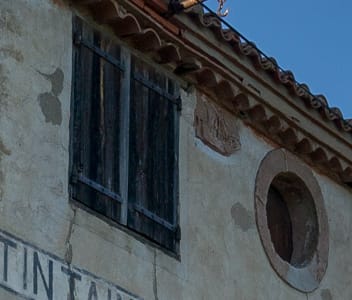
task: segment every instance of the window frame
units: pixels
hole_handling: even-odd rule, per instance
[[[265,253],[272,267],[281,279],[297,290],[306,293],[311,292],[318,288],[327,270],[329,254],[329,231],[328,220],[323,197],[319,184],[310,166],[288,151],[282,148],[278,148],[270,151],[265,155],[260,164],[257,172],[255,184],[254,199],[257,228],[260,239]],[[283,259],[277,252],[273,244],[268,223],[267,209],[268,195],[269,190],[272,184],[279,190],[284,200],[287,195],[275,181],[283,175],[289,174],[294,179],[293,183],[300,182],[311,198],[311,201],[315,209],[315,216],[317,220],[318,229],[315,233],[317,239],[317,243],[312,254],[307,257],[307,261],[299,265],[294,264]],[[291,220],[293,221],[291,214]]]
[[[162,70],[150,62],[142,58],[140,54],[136,57],[136,51],[118,41],[117,38],[108,34],[103,30],[97,29],[94,25],[86,23],[81,17],[73,16],[73,62],[71,104],[70,137],[70,165],[69,169],[70,175],[70,200],[78,204],[97,216],[112,222],[114,224],[121,225],[129,231],[137,232],[137,236],[141,236],[167,252],[178,255],[180,238],[179,213],[179,122],[181,107],[181,100],[178,90],[174,95],[170,94],[146,79],[139,74],[132,71],[132,57],[134,57],[163,75],[167,81],[172,80],[178,86],[177,81]],[[132,80],[136,80],[151,91],[159,94],[164,98],[176,105],[177,117],[175,117],[173,127],[175,132],[174,149],[175,162],[173,172],[173,182],[174,190],[172,204],[173,202],[173,222],[169,222],[141,205],[137,204],[132,204],[129,200],[129,174],[130,166],[129,155],[130,151],[129,147],[130,127],[130,112]],[[114,66],[121,72],[120,83],[120,104],[119,132],[122,133],[119,137],[119,194],[112,192],[102,185],[82,175],[77,167],[77,145],[81,143],[75,133],[77,133],[77,123],[82,121],[77,119],[77,107],[82,100],[82,96],[77,97],[77,85],[80,80],[79,68],[76,63],[81,63],[79,56],[81,47],[88,49],[93,53]],[[93,208],[74,197],[75,190],[78,182],[85,184],[96,191],[120,203],[120,215],[117,220],[111,218],[105,213],[99,213]],[[173,246],[165,248],[165,246],[157,241],[152,236],[148,236],[129,226],[129,212],[131,209],[173,232]],[[83,25],[93,32],[97,32],[102,38],[106,38],[110,40],[120,48],[120,58],[113,57],[97,46],[82,37]],[[81,160],[81,153],[79,157]]]

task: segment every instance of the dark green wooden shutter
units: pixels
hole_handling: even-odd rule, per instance
[[[119,209],[120,205],[116,200],[109,196],[109,193],[119,195],[119,134],[120,86],[121,72],[117,67],[90,48],[82,44],[86,43],[118,59],[120,51],[119,47],[109,40],[105,39],[81,22],[76,21],[76,34],[80,36],[82,42],[75,47],[75,61],[74,94],[74,135],[75,147],[74,162],[75,174],[77,182],[74,197],[78,200],[96,211],[116,220],[119,218],[120,213]]]
[[[128,220],[129,226],[168,248],[174,250],[176,245],[177,217],[177,191],[178,161],[178,107],[176,103],[176,88],[174,84],[159,72],[134,57],[132,67],[132,74],[130,116],[130,137],[129,190],[130,212]]]

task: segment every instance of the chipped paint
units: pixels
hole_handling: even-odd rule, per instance
[[[61,105],[61,104],[58,98],[56,97],[51,93],[44,93],[39,95],[38,100],[43,114],[44,114],[45,118],[45,122],[50,123],[54,125],[61,125],[62,120]]]
[[[53,95],[58,96],[60,95],[63,89],[64,75],[63,71],[59,68],[58,68],[51,74],[46,74],[39,71],[37,72],[40,74],[50,82],[52,86],[52,88],[51,93],[52,91]]]
[[[61,103],[59,99],[59,95],[60,95],[63,89],[64,76],[63,72],[59,67],[51,74],[46,74],[38,71],[39,75],[40,74],[51,83],[51,92],[47,93],[43,93],[38,96],[38,101],[41,108],[42,112],[45,117],[45,122],[50,123],[54,125],[61,125],[62,121],[62,110]]]
[[[250,212],[240,203],[236,203],[232,206],[231,211],[231,215],[234,221],[236,226],[238,226],[241,230],[245,232],[254,227],[254,218],[251,212]]]

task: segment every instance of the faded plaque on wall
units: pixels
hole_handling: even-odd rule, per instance
[[[236,117],[203,94],[198,93],[197,98],[197,103],[195,113],[195,126],[196,136],[212,149],[228,157],[241,147],[236,118]]]

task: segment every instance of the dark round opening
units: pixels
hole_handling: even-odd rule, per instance
[[[270,186],[268,194],[268,199],[266,208],[267,210],[268,226],[270,231],[271,237],[275,250],[279,254],[281,258],[288,262],[292,261],[291,260],[293,250],[292,239],[292,223],[290,215],[288,209],[287,205],[282,196],[274,186]]]
[[[267,203],[266,205],[267,221],[270,233],[272,243],[277,254],[285,261],[296,267],[303,267],[307,265],[312,258],[317,247],[318,237],[318,224],[315,206],[313,199],[308,189],[305,184],[297,175],[288,172],[278,174],[274,179],[269,187]]]

